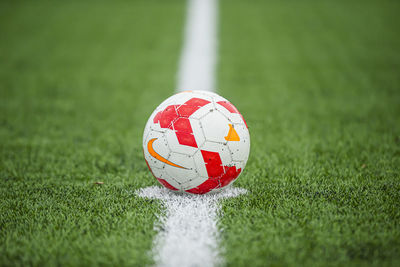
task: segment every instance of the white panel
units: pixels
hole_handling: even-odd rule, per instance
[[[182,190],[182,187],[180,183],[175,179],[168,174],[169,173],[163,172],[160,178],[164,180],[174,187],[179,190]]]
[[[195,119],[200,119],[207,115],[210,111],[211,112],[215,110],[214,104],[212,103],[210,103],[202,107],[195,112],[189,117]]]
[[[200,120],[202,125],[206,140],[216,142],[225,143],[227,142],[224,137],[227,136],[230,128],[229,125],[230,123],[221,113],[214,111],[208,114]]]
[[[189,190],[194,188],[198,186],[204,182],[208,179],[208,177],[204,177],[199,176],[192,178],[187,181],[186,183],[182,184],[183,191],[184,190]]]
[[[200,150],[198,150],[193,156],[196,167],[196,169],[199,175],[204,177],[208,177],[208,176],[204,161]]]
[[[197,172],[192,156],[185,155],[172,152],[168,160],[171,162],[181,166],[185,168],[184,169],[182,168],[176,167],[166,164],[165,166],[165,170],[167,174],[181,184],[186,182],[190,179],[194,178],[198,175]]]
[[[151,131],[148,135],[145,142],[144,147],[144,153],[149,164],[152,169],[154,167],[159,168],[163,168],[164,164],[162,161],[158,160],[152,156],[149,153],[147,145],[150,140],[154,138],[157,138],[153,143],[152,147],[156,153],[165,158],[168,159],[170,152],[170,150],[168,146],[167,140],[163,134],[162,133]]]
[[[162,176],[163,170],[164,169],[160,169],[153,166],[154,167],[150,167],[153,174],[156,178],[160,178]]]
[[[250,147],[250,140],[249,133],[245,125],[243,124],[235,124],[234,127],[240,138],[240,141],[230,141],[228,142],[228,146],[231,152],[233,160],[236,161],[247,161],[249,155]]]
[[[205,139],[202,127],[200,121],[195,119],[189,119],[190,121],[194,136],[198,147],[201,147],[205,141]]]

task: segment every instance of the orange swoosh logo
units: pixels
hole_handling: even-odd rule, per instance
[[[148,142],[147,147],[149,154],[158,160],[172,166],[180,168],[187,169],[183,167],[172,162],[171,162],[160,155],[153,149],[153,144],[156,139],[157,141],[157,138],[153,138]]]

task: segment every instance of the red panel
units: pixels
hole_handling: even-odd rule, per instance
[[[186,102],[185,101],[185,105],[201,107],[211,102],[209,101],[204,99],[198,98],[192,98]]]
[[[171,190],[178,191],[178,189],[169,184],[166,180],[158,178],[157,179],[162,185]]]
[[[240,114],[239,112],[234,105],[227,101],[218,101],[220,102],[216,102],[226,108],[229,112],[233,113],[237,113]]]
[[[161,128],[172,128],[171,126],[171,122],[177,118],[178,118],[178,115],[176,111],[175,106],[168,106],[163,112],[162,110],[161,119],[159,120]]]
[[[192,115],[193,113],[199,109],[199,107],[195,106],[182,105],[178,108],[178,112],[180,116],[184,117],[188,117]]]
[[[176,134],[179,144],[193,147],[197,148],[197,144],[195,140],[194,135],[191,133],[186,133],[176,132]]]
[[[174,130],[181,133],[185,132],[186,133],[191,133],[193,132],[192,129],[190,122],[188,118],[183,118],[181,117],[177,119],[177,120],[173,122]]]
[[[197,149],[197,144],[194,137],[192,128],[189,119],[180,117],[175,121],[173,123],[174,128],[179,144],[189,146],[196,147]]]
[[[209,178],[217,178],[221,176],[224,172],[221,159],[219,153],[202,150],[201,151],[202,155],[206,166],[207,172]]]
[[[205,105],[211,102],[209,101],[198,98],[192,98],[180,106],[178,108],[178,113],[183,117],[189,117],[200,108]]]
[[[236,167],[234,166],[228,167],[224,166],[225,170],[225,174],[220,178],[221,187],[223,187],[229,184],[238,177],[241,172],[241,169],[236,169]]]
[[[185,191],[187,192],[195,194],[204,194],[212,190],[213,189],[221,187],[219,186],[220,184],[218,179],[211,179],[211,178],[207,180],[200,185],[196,187]]]
[[[219,153],[201,150],[204,161],[206,165],[207,173],[209,177],[205,182],[194,188],[186,191],[191,193],[198,194],[204,194],[214,189],[223,187],[229,184],[238,177],[241,172],[241,169],[238,169],[234,166],[222,166],[222,162]]]
[[[153,121],[155,123],[159,123],[159,121],[161,118],[161,116],[162,112],[158,112],[154,118]]]
[[[188,146],[197,147],[197,143],[196,143],[190,123],[188,118],[196,111],[203,106],[211,102],[200,98],[192,98],[181,105],[173,105],[167,106],[164,110],[157,113],[153,120],[154,123],[159,123],[161,128],[165,128],[172,129],[172,123],[174,126],[174,128],[179,144]],[[179,113],[180,114],[176,113],[178,108]]]

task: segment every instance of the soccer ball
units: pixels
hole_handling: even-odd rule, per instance
[[[195,194],[202,194],[218,190],[232,183],[242,172],[248,159],[250,148],[250,137],[246,122],[240,113],[229,101],[214,93],[203,91],[187,91],[173,95],[160,104],[152,114],[145,127],[143,138],[143,147],[145,160],[154,177],[164,186],[170,190],[187,192]]]

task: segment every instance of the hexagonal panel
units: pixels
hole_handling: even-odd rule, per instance
[[[215,142],[226,143],[226,141],[224,137],[227,136],[230,128],[228,125],[232,123],[224,116],[220,113],[216,111],[214,111],[209,113],[204,117],[200,120],[202,126],[206,141],[211,141]]]
[[[185,183],[188,181],[193,179],[198,176],[197,170],[192,156],[180,154],[172,152],[168,160],[174,163],[183,167],[184,168],[181,168],[173,166],[166,164],[164,168],[165,171],[168,175],[181,184]]]

